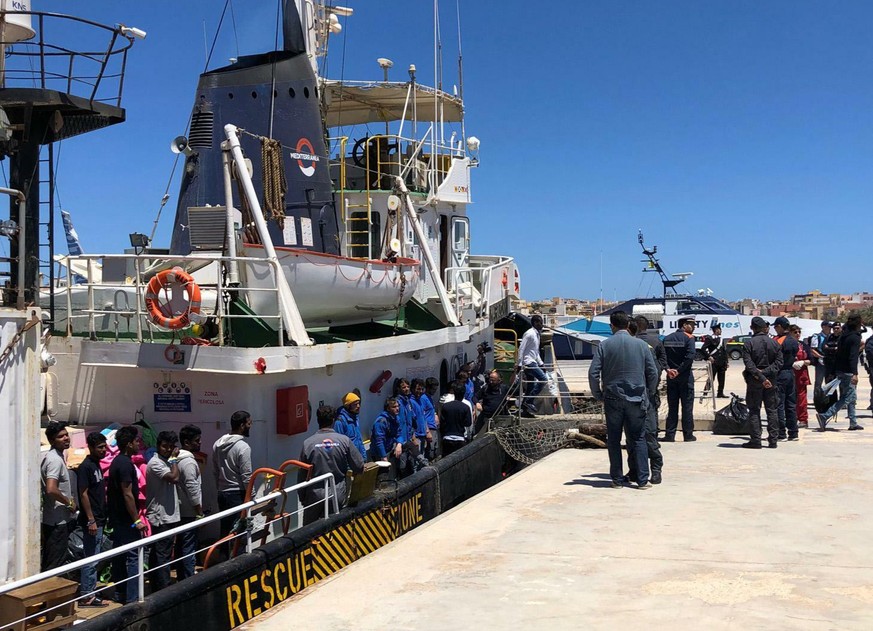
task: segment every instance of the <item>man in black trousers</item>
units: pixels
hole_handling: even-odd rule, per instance
[[[763,401],[766,410],[768,425],[768,448],[777,448],[779,426],[778,417],[778,391],[775,384],[776,378],[783,364],[782,350],[776,342],[766,334],[769,323],[756,316],[751,321],[753,336],[744,342],[743,351],[744,370],[743,375],[747,385],[746,398],[751,424],[750,441],[741,446],[745,448],[762,449],[760,408]]]
[[[696,325],[693,317],[679,318],[677,331],[665,337],[663,341],[667,365],[667,389],[668,409],[664,442],[674,442],[679,420],[679,407],[681,401],[682,413],[682,430],[685,442],[692,442],[698,440],[693,436],[694,426],[693,416],[694,396],[694,385],[692,367],[696,351],[693,333]]]

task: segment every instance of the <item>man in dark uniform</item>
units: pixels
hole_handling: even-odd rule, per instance
[[[679,318],[677,331],[665,337],[663,341],[667,366],[667,389],[668,409],[664,442],[674,442],[678,425],[680,400],[682,408],[682,429],[685,441],[690,442],[698,440],[694,436],[693,408],[694,404],[694,388],[692,366],[696,353],[694,336],[695,322],[693,317]]]
[[[745,342],[743,347],[744,377],[747,385],[746,398],[751,424],[750,441],[741,445],[746,448],[762,449],[760,408],[763,401],[765,407],[768,421],[768,447],[777,449],[778,431],[778,391],[774,383],[783,363],[783,355],[778,344],[765,333],[769,324],[759,317],[753,317],[751,324],[753,336]]]
[[[723,332],[719,323],[716,322],[711,325],[712,335],[706,336],[701,350],[705,358],[711,365],[712,375],[712,379],[717,382],[717,392],[716,397],[725,399],[724,390],[725,376],[728,365],[728,356],[721,336]],[[710,392],[713,385],[712,381],[708,379],[702,395],[701,400]]]
[[[796,360],[799,349],[798,341],[789,332],[790,322],[785,316],[779,316],[773,322],[776,333],[775,341],[780,345],[783,359],[780,371],[776,378],[779,401],[778,405],[779,435],[779,440],[785,440],[787,431],[787,439],[791,441],[798,440],[798,428],[796,410],[797,394],[793,368],[793,364]]]
[[[662,480],[663,458],[658,440],[658,411],[660,404],[660,398],[658,386],[648,393],[650,406],[647,412],[645,431],[645,437],[651,473],[649,481],[653,484],[660,484]],[[637,326],[636,337],[647,343],[654,357],[659,383],[661,374],[666,368],[666,360],[663,345],[656,331],[648,329],[649,323],[646,317],[640,315],[635,317],[631,322],[635,322]],[[637,482],[636,465],[636,459],[632,449],[629,445],[628,456],[628,466],[629,472],[627,478],[629,482]]]

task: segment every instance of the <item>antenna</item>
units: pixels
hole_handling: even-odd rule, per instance
[[[671,292],[674,296],[679,294],[674,288],[694,273],[686,272],[673,274],[673,279],[669,278],[656,257],[657,251],[657,245],[649,249],[645,247],[644,238],[641,228],[638,232],[638,242],[642,249],[643,253],[647,258],[642,261],[648,265],[641,271],[646,272],[656,272],[660,276],[663,288],[663,296],[666,297]]]

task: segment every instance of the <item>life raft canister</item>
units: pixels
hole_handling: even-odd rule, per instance
[[[200,313],[201,299],[200,288],[189,274],[179,267],[175,267],[170,270],[161,271],[150,280],[147,286],[145,298],[145,304],[152,322],[157,325],[172,330],[177,330],[188,326],[191,322],[191,315]],[[176,288],[185,289],[188,295],[188,304],[184,311],[178,315],[172,316],[173,310],[170,301],[162,306],[158,299],[161,291],[172,290]]]

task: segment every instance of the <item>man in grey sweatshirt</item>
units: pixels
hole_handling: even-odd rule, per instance
[[[189,524],[203,517],[201,476],[200,465],[193,455],[201,450],[201,429],[193,425],[187,425],[180,428],[179,437],[181,446],[178,457],[179,478],[177,484],[180,503],[181,525]],[[195,575],[195,557],[199,536],[198,529],[193,529],[176,537],[175,552],[177,581]]]
[[[248,411],[239,410],[233,414],[230,421],[231,432],[218,439],[213,446],[213,459],[214,471],[217,483],[219,511],[223,511],[241,505],[244,501],[247,488],[252,474],[251,449],[244,439],[249,436],[252,420]],[[220,524],[221,538],[229,534],[238,518],[237,514],[221,519]]]

